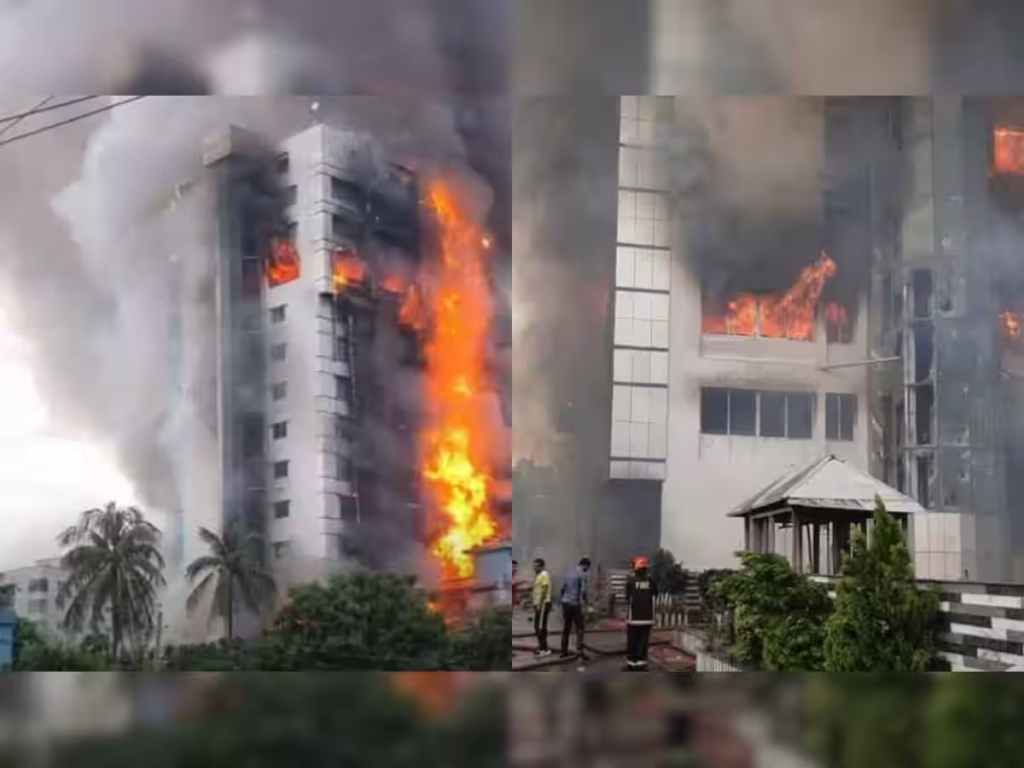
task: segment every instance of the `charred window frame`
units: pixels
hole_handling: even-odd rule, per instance
[[[838,441],[853,441],[857,416],[857,396],[852,394],[826,393],[826,439]]]
[[[752,436],[756,435],[756,391],[746,390],[714,388],[701,388],[701,432],[705,434],[722,435]]]

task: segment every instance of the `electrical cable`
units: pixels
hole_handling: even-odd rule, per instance
[[[7,139],[0,140],[0,147],[13,143],[17,141],[41,134],[53,129],[61,127],[104,112],[109,111],[123,105],[145,98],[145,96],[135,96],[97,109],[86,112],[56,123],[52,123],[37,129],[19,134]]]
[[[94,96],[79,97],[48,106],[44,106],[56,96],[49,96],[33,108],[25,112],[15,114],[0,118],[0,123],[12,121],[19,121],[31,116],[59,109],[86,101],[100,98],[99,96],[93,95]]]
[[[0,138],[23,121],[27,116],[37,114],[48,102],[56,98],[52,95],[46,97],[41,101],[29,112],[15,118],[9,118],[2,122],[6,122],[6,126],[0,127]]]

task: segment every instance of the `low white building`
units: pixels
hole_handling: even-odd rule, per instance
[[[13,587],[13,607],[17,615],[32,621],[45,630],[61,638],[69,638],[70,634],[62,626],[63,610],[57,606],[57,596],[68,574],[61,568],[59,558],[39,560],[34,564],[0,573],[0,587]]]

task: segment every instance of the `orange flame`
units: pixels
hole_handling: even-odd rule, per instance
[[[294,244],[288,238],[274,238],[271,242],[270,252],[266,262],[266,274],[269,287],[274,287],[298,279],[301,270],[299,254]]]
[[[705,313],[702,322],[702,332],[709,334],[723,334],[811,341],[814,335],[814,322],[818,303],[827,281],[835,275],[836,264],[827,253],[822,252],[820,259],[803,270],[795,284],[781,296],[768,296],[745,293],[736,296],[727,303],[725,314]]]
[[[1024,131],[1005,127],[997,127],[994,131],[993,154],[993,165],[996,173],[1008,175],[1024,175]]]
[[[490,334],[493,301],[483,258],[486,250],[479,227],[458,205],[454,188],[446,181],[436,180],[428,185],[427,201],[436,218],[440,237],[440,257],[435,291],[419,293],[421,299],[430,299],[429,315],[434,321],[424,350],[427,364],[426,392],[432,411],[423,437],[425,460],[423,474],[436,511],[440,513],[432,543],[432,554],[439,559],[445,579],[472,578],[475,569],[469,550],[497,536],[498,527],[490,506],[493,481],[487,465],[486,451],[496,441],[480,397],[486,386],[485,359]]]
[[[429,672],[397,672],[392,677],[396,690],[414,700],[428,716],[444,715],[453,709],[458,700],[460,691],[466,679],[462,673],[448,672],[440,674]]]
[[[422,289],[415,283],[407,288],[401,305],[399,309],[398,320],[401,325],[420,331],[424,330],[427,326],[427,314]]]
[[[1009,309],[1005,309],[999,316],[1002,331],[1004,338],[1011,341],[1015,341],[1021,338],[1022,332],[1021,320],[1019,314]]]
[[[366,276],[366,267],[354,251],[347,249],[336,249],[332,256],[333,283],[335,291],[340,293],[355,284],[363,282]]]

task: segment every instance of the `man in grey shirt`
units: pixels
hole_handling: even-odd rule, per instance
[[[577,652],[581,660],[586,660],[584,644],[584,618],[586,606],[589,600],[588,591],[588,572],[591,566],[591,560],[585,557],[580,560],[576,569],[566,577],[561,588],[561,599],[563,619],[563,626],[561,646],[561,657],[566,658],[570,655],[568,650],[570,633],[575,625],[577,636]]]

